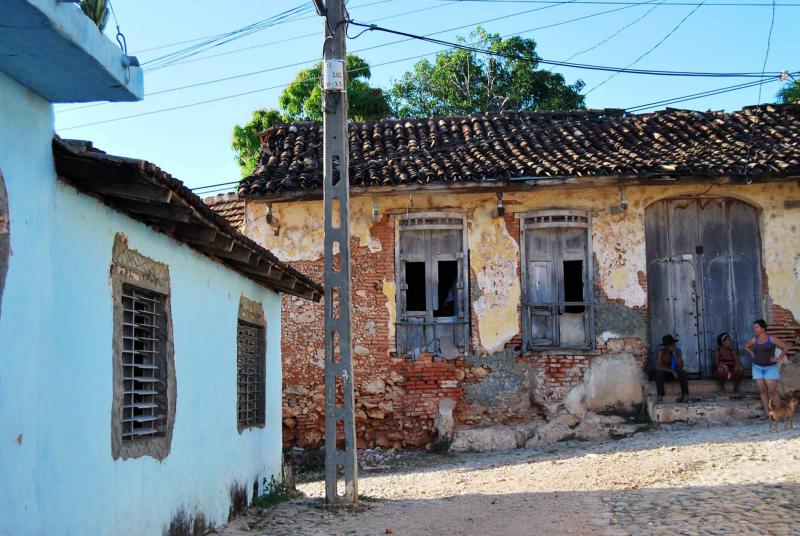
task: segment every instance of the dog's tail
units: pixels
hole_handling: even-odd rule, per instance
[[[771,396],[770,398],[769,396],[768,405],[769,410],[772,410],[773,408],[773,404]]]

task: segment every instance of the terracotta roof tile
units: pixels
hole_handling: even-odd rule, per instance
[[[215,212],[226,219],[233,227],[242,230],[245,218],[245,204],[244,199],[240,198],[234,191],[227,193],[222,193],[212,197],[207,197],[202,200]]]
[[[625,114],[622,110],[590,110],[566,112],[509,112],[421,119],[392,119],[349,124],[350,178],[352,186],[407,185],[431,183],[504,181],[514,177],[539,178],[558,177],[691,175],[744,177],[800,175],[800,105],[766,105],[733,112],[702,112],[672,109],[640,115]],[[262,133],[262,156],[255,175],[241,181],[239,196],[273,196],[288,192],[320,191],[322,178],[322,127],[314,121],[273,127]]]

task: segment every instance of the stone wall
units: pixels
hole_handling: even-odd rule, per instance
[[[780,291],[771,312],[777,324],[785,324],[786,314],[800,314],[800,233],[789,233],[800,221],[800,211],[784,210],[783,199],[800,196],[796,183],[731,186],[685,185],[627,188],[628,210],[620,213],[609,209],[620,197],[616,187],[505,192],[506,215],[502,218],[495,217],[496,197],[493,193],[421,193],[351,198],[351,240],[354,373],[356,377],[357,437],[360,446],[420,447],[435,437],[435,421],[453,403],[452,416],[455,426],[522,422],[563,413],[628,409],[641,400],[645,365],[648,360],[644,208],[658,199],[681,196],[737,197],[760,208],[766,296],[775,283]],[[409,210],[461,210],[467,218],[470,271],[470,355],[448,362],[409,361],[395,356],[395,325],[394,216]],[[521,353],[519,223],[513,213],[544,208],[573,208],[591,211],[594,268],[595,348],[586,352]],[[319,445],[323,437],[323,306],[285,296],[283,300],[284,442],[306,446]],[[322,217],[320,200],[272,204],[276,225],[265,224],[266,202],[248,202],[246,209],[247,233],[295,267],[322,280]],[[371,218],[375,206],[381,212],[378,222]]]

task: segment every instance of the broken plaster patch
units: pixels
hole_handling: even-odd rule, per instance
[[[395,294],[395,282],[392,280],[383,279],[382,290],[383,294],[386,299],[385,305],[389,315],[389,322],[388,327],[389,341],[394,340],[395,334],[396,311]]]
[[[508,341],[518,333],[518,323],[517,306],[521,296],[519,280],[517,274],[519,248],[517,243],[508,232],[503,219],[492,217],[491,206],[477,208],[474,213],[469,234],[470,264],[480,291],[480,297],[472,303],[477,317],[480,342],[485,352],[495,352],[501,350]]]

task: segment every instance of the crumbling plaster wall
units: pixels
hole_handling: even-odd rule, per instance
[[[760,208],[766,299],[797,315],[800,308],[800,239],[796,231],[800,220],[800,210],[783,209],[783,199],[800,197],[797,183],[748,185],[669,184],[626,188],[627,210],[614,214],[609,207],[620,203],[619,187],[545,189],[505,193],[506,218],[493,217],[497,199],[494,193],[421,192],[351,198],[351,246],[353,250],[354,351],[358,384],[370,387],[356,397],[364,400],[358,438],[364,444],[387,444],[384,432],[368,433],[376,426],[388,429],[389,445],[410,434],[423,438],[430,430],[407,424],[409,419],[432,419],[436,414],[436,401],[445,393],[457,401],[454,415],[458,424],[521,419],[544,411],[551,416],[577,388],[583,405],[594,409],[616,405],[602,381],[604,370],[624,365],[631,382],[645,380],[630,364],[644,365],[647,357],[645,208],[659,199],[678,197],[735,197]],[[394,219],[408,210],[458,210],[467,216],[470,260],[471,356],[428,371],[429,365],[408,364],[394,356]],[[596,348],[591,352],[521,355],[515,350],[520,341],[519,221],[512,214],[547,208],[590,210],[592,217],[592,252],[594,264]],[[246,208],[247,233],[287,261],[321,279],[323,229],[321,200],[272,204],[278,232],[266,223],[267,203],[249,201]],[[314,367],[286,362],[286,389],[297,405],[290,408],[290,424],[297,427],[305,419],[321,430],[322,373],[321,337],[308,331],[322,322],[322,307],[302,304],[303,311],[287,305],[284,297],[284,318],[293,314],[301,323],[287,322],[283,334],[287,345],[296,339],[300,351],[284,347],[285,360],[313,361]],[[636,388],[630,388],[618,402],[629,404],[636,400]],[[373,208],[380,210],[380,221],[372,221]],[[393,378],[376,389],[376,379]],[[424,402],[422,410],[407,397]],[[286,330],[301,330],[296,338]]]

